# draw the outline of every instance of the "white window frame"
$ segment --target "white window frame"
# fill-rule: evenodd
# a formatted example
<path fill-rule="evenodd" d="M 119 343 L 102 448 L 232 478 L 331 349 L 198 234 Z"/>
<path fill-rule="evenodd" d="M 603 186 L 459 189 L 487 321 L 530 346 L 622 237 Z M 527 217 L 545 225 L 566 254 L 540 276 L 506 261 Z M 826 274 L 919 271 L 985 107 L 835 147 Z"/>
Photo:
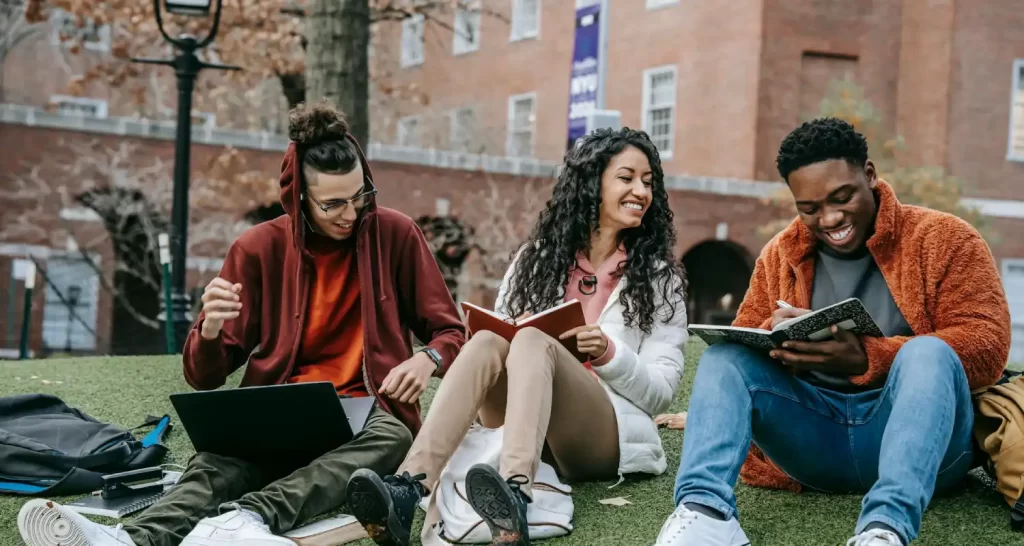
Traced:
<path fill-rule="evenodd" d="M 472 106 L 461 106 L 453 109 L 450 113 L 449 144 L 453 151 L 470 153 L 474 135 L 472 134 L 477 128 L 477 109 Z M 470 112 L 473 117 L 474 126 L 469 128 L 462 141 L 458 140 L 458 133 L 463 129 L 459 123 L 459 114 L 466 111 Z"/>
<path fill-rule="evenodd" d="M 56 105 L 59 113 L 61 104 L 72 104 L 93 106 L 97 108 L 95 118 L 106 118 L 108 115 L 108 103 L 106 100 L 87 97 L 83 97 L 63 95 L 52 95 L 49 102 Z M 70 116 L 77 114 L 61 113 Z"/>
<path fill-rule="evenodd" d="M 646 8 L 649 10 L 659 9 L 671 6 L 678 5 L 680 2 L 680 0 L 646 0 Z"/>
<path fill-rule="evenodd" d="M 531 29 L 523 29 L 523 15 L 525 11 L 524 5 L 527 0 L 512 0 L 512 7 L 511 11 L 512 15 L 510 34 L 510 42 L 532 39 L 539 39 L 540 35 L 542 4 L 542 0 L 534 0 L 536 13 L 534 15 L 535 26 Z"/>
<path fill-rule="evenodd" d="M 511 96 L 508 100 L 507 114 L 506 143 L 506 155 L 510 157 L 533 157 L 534 151 L 536 146 L 537 92 L 530 92 Z M 515 111 L 514 107 L 516 103 L 528 99 L 531 101 L 531 114 L 533 119 L 530 122 L 530 148 L 525 155 L 519 154 L 513 154 L 513 136 L 515 132 L 513 124 Z"/>
<path fill-rule="evenodd" d="M 1024 153 L 1015 153 L 1014 146 L 1015 133 L 1014 132 L 1014 110 L 1019 96 L 1024 97 L 1024 69 L 1024 58 L 1014 60 L 1011 84 L 1011 89 L 1009 119 L 1007 157 L 1008 161 L 1024 162 Z M 1018 137 L 1024 139 L 1024 134 Z"/>
<path fill-rule="evenodd" d="M 649 112 L 653 106 L 650 104 L 651 84 L 653 77 L 671 73 L 673 84 L 672 103 L 668 105 L 671 109 L 671 129 L 669 135 L 669 144 L 667 149 L 658 148 L 659 156 L 663 159 L 671 159 L 674 152 L 675 142 L 678 86 L 678 73 L 676 65 L 664 65 L 643 70 L 642 97 L 642 129 L 654 138 L 649 125 Z M 662 108 L 666 105 L 658 105 L 657 108 Z"/>
<path fill-rule="evenodd" d="M 51 44 L 67 48 L 72 46 L 79 41 L 88 51 L 107 52 L 111 51 L 111 29 L 109 25 L 103 25 L 97 28 L 96 31 L 99 41 L 87 41 L 74 38 L 68 41 L 61 41 L 60 34 L 65 20 L 70 18 L 70 14 L 60 8 L 56 8 L 51 13 L 50 21 L 52 27 Z"/>
<path fill-rule="evenodd" d="M 401 27 L 400 60 L 401 67 L 405 68 L 422 65 L 424 62 L 425 54 L 424 50 L 425 18 L 424 14 L 416 14 L 403 20 Z"/>
<path fill-rule="evenodd" d="M 480 49 L 482 25 L 482 14 L 480 9 L 472 10 L 467 9 L 460 5 L 455 11 L 452 28 L 453 28 L 453 55 L 462 55 L 474 52 Z M 463 33 L 461 29 L 468 25 L 472 25 L 476 27 L 472 36 L 473 42 L 468 41 L 470 37 Z"/>
<path fill-rule="evenodd" d="M 399 119 L 396 126 L 396 144 L 401 147 L 418 148 L 422 146 L 421 138 L 422 136 L 422 121 L 420 116 L 405 116 Z M 414 125 L 412 135 L 410 135 L 409 123 Z M 412 136 L 413 142 L 409 144 L 405 142 Z"/>

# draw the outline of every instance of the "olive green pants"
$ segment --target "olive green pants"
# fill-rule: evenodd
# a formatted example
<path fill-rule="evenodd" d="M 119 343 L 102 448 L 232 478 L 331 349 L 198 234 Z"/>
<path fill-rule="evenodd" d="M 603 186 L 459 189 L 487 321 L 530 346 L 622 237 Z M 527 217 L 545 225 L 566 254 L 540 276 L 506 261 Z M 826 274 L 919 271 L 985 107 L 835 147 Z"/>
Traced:
<path fill-rule="evenodd" d="M 412 444 L 412 433 L 398 420 L 376 406 L 370 414 L 365 427 L 352 441 L 316 459 L 306 466 L 297 469 L 262 466 L 240 459 L 200 452 L 190 460 L 178 483 L 159 501 L 123 527 L 137 546 L 178 546 L 201 519 L 218 515 L 227 503 L 236 503 L 242 508 L 259 514 L 274 534 L 283 533 L 312 518 L 341 507 L 345 501 L 348 482 L 353 472 L 360 468 L 367 468 L 383 475 L 394 473 Z"/>

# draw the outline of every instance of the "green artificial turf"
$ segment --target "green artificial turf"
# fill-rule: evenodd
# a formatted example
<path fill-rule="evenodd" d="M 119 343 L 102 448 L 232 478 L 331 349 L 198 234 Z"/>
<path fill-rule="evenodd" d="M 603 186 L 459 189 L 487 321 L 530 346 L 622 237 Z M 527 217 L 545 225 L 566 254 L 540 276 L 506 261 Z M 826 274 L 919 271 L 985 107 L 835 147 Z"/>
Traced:
<path fill-rule="evenodd" d="M 189 390 L 180 373 L 180 357 L 104 357 L 0 363 L 0 396 L 32 392 L 51 393 L 97 418 L 129 427 L 140 424 L 147 414 L 174 414 L 167 398 L 169 394 Z M 672 486 L 681 446 L 681 433 L 663 430 L 662 437 L 668 456 L 669 472 L 657 478 L 627 482 L 609 491 L 612 482 L 575 485 L 575 531 L 569 536 L 544 542 L 551 545 L 652 544 L 664 519 L 672 511 Z M 860 496 L 831 496 L 760 490 L 740 485 L 737 494 L 741 521 L 753 545 L 843 545 L 852 533 L 859 510 Z M 961 490 L 946 498 L 936 499 L 924 518 L 922 534 L 916 544 L 944 545 L 1021 543 L 1022 535 L 1008 531 L 1008 508 L 999 496 L 976 475 L 972 475 Z M 0 545 L 21 544 L 16 530 L 16 515 L 25 498 L 0 495 Z M 695 341 L 687 349 L 687 373 L 672 411 L 684 410 L 702 344 Z M 185 434 L 178 428 L 168 438 L 171 454 L 168 463 L 184 464 L 193 450 Z M 601 505 L 599 499 L 623 496 L 633 503 L 622 507 Z M 237 373 L 228 384 L 238 380 Z"/>

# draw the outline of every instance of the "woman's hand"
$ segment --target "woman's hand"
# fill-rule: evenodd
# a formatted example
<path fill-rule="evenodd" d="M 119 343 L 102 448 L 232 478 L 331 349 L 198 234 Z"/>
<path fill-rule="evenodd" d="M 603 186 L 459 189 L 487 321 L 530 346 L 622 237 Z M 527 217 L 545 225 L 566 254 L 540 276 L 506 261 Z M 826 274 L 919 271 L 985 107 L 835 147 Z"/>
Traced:
<path fill-rule="evenodd" d="M 604 355 L 608 348 L 608 339 L 599 326 L 595 324 L 582 326 L 572 329 L 560 335 L 558 339 L 563 340 L 576 336 L 578 350 L 582 353 L 590 355 L 595 359 Z"/>

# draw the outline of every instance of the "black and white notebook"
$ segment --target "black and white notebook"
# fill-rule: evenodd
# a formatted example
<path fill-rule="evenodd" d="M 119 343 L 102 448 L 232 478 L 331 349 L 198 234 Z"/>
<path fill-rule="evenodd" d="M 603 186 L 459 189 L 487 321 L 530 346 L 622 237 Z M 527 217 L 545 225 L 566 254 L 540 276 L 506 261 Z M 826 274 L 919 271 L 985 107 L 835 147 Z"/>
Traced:
<path fill-rule="evenodd" d="M 822 341 L 832 338 L 830 327 L 836 325 L 859 336 L 883 337 L 883 333 L 858 298 L 851 298 L 807 314 L 780 323 L 771 330 L 717 325 L 694 324 L 687 327 L 690 333 L 699 337 L 709 345 L 720 343 L 739 343 L 758 350 L 769 351 L 779 346 L 786 340 L 805 341 Z"/>
<path fill-rule="evenodd" d="M 157 502 L 178 480 L 181 476 L 181 472 L 164 471 L 164 477 L 160 481 L 164 486 L 163 490 L 158 492 L 107 499 L 96 493 L 84 497 L 63 505 L 81 514 L 86 514 L 118 519 L 142 510 Z"/>

